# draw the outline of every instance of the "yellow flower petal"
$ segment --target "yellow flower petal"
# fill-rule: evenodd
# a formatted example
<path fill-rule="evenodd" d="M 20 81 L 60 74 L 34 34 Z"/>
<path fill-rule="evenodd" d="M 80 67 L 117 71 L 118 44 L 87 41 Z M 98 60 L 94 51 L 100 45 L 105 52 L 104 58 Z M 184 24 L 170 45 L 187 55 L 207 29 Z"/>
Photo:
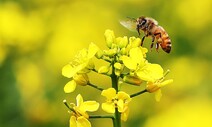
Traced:
<path fill-rule="evenodd" d="M 138 63 L 137 64 L 136 60 L 134 60 L 131 58 L 126 56 L 122 56 L 121 58 L 124 64 L 128 69 L 132 70 L 136 70 Z"/>
<path fill-rule="evenodd" d="M 135 61 L 136 61 L 136 63 L 140 64 L 140 62 L 144 61 L 143 56 L 143 54 L 140 48 L 138 47 L 134 48 L 132 48 L 129 53 L 130 57 Z"/>
<path fill-rule="evenodd" d="M 72 78 L 73 76 L 83 69 L 88 65 L 88 60 L 86 63 L 86 61 L 82 63 L 74 67 L 73 67 L 69 64 L 65 65 L 62 69 L 62 75 L 68 78 Z"/>
<path fill-rule="evenodd" d="M 99 105 L 100 104 L 95 101 L 87 101 L 83 103 L 83 107 L 84 107 L 86 111 L 88 111 L 92 112 L 98 110 L 99 106 Z"/>
<path fill-rule="evenodd" d="M 129 113 L 129 109 L 126 105 L 125 108 L 123 112 L 121 114 L 121 119 L 122 121 L 126 121 L 128 118 Z"/>
<path fill-rule="evenodd" d="M 79 107 L 83 105 L 83 99 L 81 95 L 82 94 L 78 94 L 76 98 L 77 103 L 77 107 Z"/>
<path fill-rule="evenodd" d="M 136 72 L 137 76 L 143 80 L 153 82 L 163 77 L 163 70 L 161 66 L 157 64 L 148 64 L 143 67 L 143 68 Z"/>
<path fill-rule="evenodd" d="M 148 51 L 148 49 L 143 47 L 140 47 L 141 50 L 143 54 L 144 58 L 146 58 L 146 54 Z"/>
<path fill-rule="evenodd" d="M 169 84 L 173 83 L 173 79 L 168 79 L 170 80 L 166 80 L 159 84 L 159 85 L 157 86 L 162 87 Z"/>
<path fill-rule="evenodd" d="M 101 95 L 106 97 L 108 100 L 112 100 L 116 95 L 116 90 L 113 88 L 109 88 L 107 89 L 102 91 Z"/>
<path fill-rule="evenodd" d="M 69 126 L 72 127 L 77 127 L 76 118 L 75 116 L 71 116 L 69 122 Z"/>
<path fill-rule="evenodd" d="M 64 92 L 66 93 L 70 93 L 74 91 L 76 87 L 76 82 L 73 80 L 69 81 L 64 87 Z"/>
<path fill-rule="evenodd" d="M 91 124 L 85 117 L 81 116 L 77 118 L 77 127 L 91 127 Z"/>
<path fill-rule="evenodd" d="M 115 113 L 115 107 L 114 103 L 102 103 L 102 108 L 105 112 L 110 113 Z"/>
<path fill-rule="evenodd" d="M 119 93 L 118 91 L 117 98 L 120 99 L 121 99 L 125 101 L 125 103 L 128 103 L 130 100 L 131 102 L 131 100 L 130 96 L 126 93 L 122 91 L 120 91 Z"/>
<path fill-rule="evenodd" d="M 70 78 L 74 76 L 75 73 L 76 75 L 76 72 L 74 68 L 69 64 L 65 65 L 62 69 L 62 75 L 66 77 Z"/>
<path fill-rule="evenodd" d="M 156 91 L 155 94 L 155 98 L 157 102 L 159 102 L 162 96 L 161 90 L 160 89 Z"/>
<path fill-rule="evenodd" d="M 121 99 L 119 99 L 117 103 L 118 109 L 119 112 L 123 112 L 124 106 L 124 101 Z"/>
<path fill-rule="evenodd" d="M 88 57 L 87 55 L 88 59 L 90 59 L 95 56 L 95 55 L 99 49 L 94 43 L 92 43 L 89 45 L 88 52 Z"/>

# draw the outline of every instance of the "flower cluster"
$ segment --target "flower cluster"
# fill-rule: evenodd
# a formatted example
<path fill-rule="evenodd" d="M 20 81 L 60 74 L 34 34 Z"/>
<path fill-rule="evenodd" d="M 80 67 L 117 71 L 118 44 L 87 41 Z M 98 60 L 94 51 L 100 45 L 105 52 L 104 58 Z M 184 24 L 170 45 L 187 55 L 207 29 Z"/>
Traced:
<path fill-rule="evenodd" d="M 122 91 L 119 91 L 118 94 L 114 88 L 108 88 L 107 90 L 103 90 L 101 94 L 101 95 L 106 97 L 106 102 L 104 103 L 102 103 L 102 108 L 105 112 L 110 113 L 115 113 L 115 108 L 116 108 L 119 110 L 117 111 L 121 113 L 121 119 L 124 121 L 126 121 L 128 116 L 129 111 L 128 104 L 131 100 L 130 96 L 126 93 Z"/>
<path fill-rule="evenodd" d="M 162 95 L 161 90 L 162 87 L 173 82 L 173 79 L 165 80 L 165 76 L 167 75 L 168 71 L 164 73 L 163 68 L 158 64 L 151 63 L 146 59 L 148 50 L 145 48 L 140 46 L 141 44 L 141 38 L 132 37 L 128 38 L 127 36 L 121 37 L 115 37 L 114 32 L 110 30 L 106 30 L 104 35 L 108 49 L 106 50 L 100 50 L 93 42 L 89 45 L 88 49 L 84 49 L 79 52 L 76 56 L 73 61 L 63 67 L 62 71 L 62 75 L 70 79 L 70 81 L 65 85 L 64 89 L 65 93 L 70 93 L 74 91 L 77 85 L 84 86 L 90 86 L 97 89 L 102 91 L 101 94 L 102 96 L 106 97 L 106 102 L 103 102 L 101 106 L 103 111 L 115 115 L 107 116 L 97 116 L 92 118 L 100 118 L 105 117 L 112 118 L 114 122 L 114 126 L 118 127 L 120 120 L 125 121 L 127 120 L 129 112 L 129 108 L 128 106 L 133 97 L 137 96 L 145 92 L 155 93 L 155 97 L 156 101 L 159 101 Z M 77 107 L 73 104 L 67 106 L 71 109 L 72 115 L 70 121 L 70 127 L 87 127 L 91 126 L 88 120 L 90 118 L 86 112 L 87 111 L 96 111 L 100 104 L 94 101 L 83 102 L 81 95 L 77 95 Z M 89 79 L 88 74 L 93 71 L 99 74 L 105 75 L 110 77 L 112 82 L 111 86 L 105 89 L 92 84 Z M 140 86 L 141 84 L 145 84 L 147 88 L 142 91 L 130 95 L 120 89 L 120 82 L 133 85 Z M 102 66 L 97 70 L 92 58 L 103 60 L 110 64 Z"/>
<path fill-rule="evenodd" d="M 65 100 L 65 102 L 64 103 L 70 108 L 72 116 L 71 114 L 71 116 L 69 124 L 70 124 L 70 127 L 91 127 L 91 125 L 89 121 L 87 120 L 89 117 L 89 116 L 86 111 L 94 112 L 94 111 L 98 110 L 99 106 L 99 105 L 100 104 L 95 101 L 88 101 L 84 102 L 82 97 L 79 93 L 76 98 L 77 104 L 76 106 L 74 103 L 70 103 L 70 105 L 69 107 Z"/>

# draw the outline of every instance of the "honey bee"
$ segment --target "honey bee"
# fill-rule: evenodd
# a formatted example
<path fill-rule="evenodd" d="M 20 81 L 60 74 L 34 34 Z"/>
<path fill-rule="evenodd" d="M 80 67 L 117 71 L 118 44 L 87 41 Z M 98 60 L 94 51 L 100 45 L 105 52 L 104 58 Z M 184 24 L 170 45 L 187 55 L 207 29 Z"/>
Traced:
<path fill-rule="evenodd" d="M 137 31 L 140 37 L 140 32 L 142 31 L 144 32 L 144 36 L 143 36 L 141 41 L 141 45 L 143 45 L 143 44 L 145 37 L 152 37 L 152 43 L 150 47 L 152 49 L 154 45 L 154 41 L 156 40 L 156 45 L 155 47 L 157 52 L 159 48 L 159 45 L 165 52 L 170 53 L 171 49 L 171 41 L 167 33 L 163 28 L 164 27 L 159 26 L 157 21 L 155 19 L 148 17 L 140 16 L 142 17 L 140 17 L 136 19 L 132 18 L 128 18 L 128 20 L 124 20 L 119 22 L 125 27 L 132 31 Z"/>

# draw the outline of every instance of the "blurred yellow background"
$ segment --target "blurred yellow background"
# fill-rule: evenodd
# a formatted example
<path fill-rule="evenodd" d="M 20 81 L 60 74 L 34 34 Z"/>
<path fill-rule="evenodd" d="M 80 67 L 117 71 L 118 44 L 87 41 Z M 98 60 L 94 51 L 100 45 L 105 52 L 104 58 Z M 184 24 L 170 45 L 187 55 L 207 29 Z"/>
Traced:
<path fill-rule="evenodd" d="M 143 15 L 155 18 L 167 31 L 172 41 L 172 51 L 169 55 L 160 50 L 158 54 L 155 50 L 147 54 L 150 62 L 159 64 L 165 69 L 170 69 L 171 73 L 166 77 L 174 79 L 174 83 L 166 87 L 162 90 L 164 96 L 158 104 L 154 99 L 154 95 L 148 93 L 141 96 L 135 97 L 130 105 L 130 113 L 128 121 L 123 123 L 123 127 L 211 127 L 212 113 L 212 49 L 212 21 L 211 12 L 212 0 L 156 0 L 152 1 L 146 0 L 93 0 L 91 1 L 85 0 L 5 0 L 0 0 L 0 99 L 0 127 L 49 127 L 68 126 L 69 115 L 66 108 L 62 102 L 65 99 L 75 102 L 75 98 L 78 93 L 82 93 L 85 100 L 95 99 L 99 101 L 105 100 L 98 96 L 101 93 L 89 87 L 78 87 L 76 92 L 68 95 L 63 92 L 63 88 L 68 80 L 60 74 L 62 67 L 70 61 L 77 52 L 83 48 L 87 48 L 90 42 L 93 42 L 101 48 L 106 48 L 103 34 L 106 29 L 111 29 L 115 31 L 116 36 L 138 36 L 138 34 L 129 31 L 119 24 L 118 20 L 128 17 L 132 17 L 136 18 Z M 103 119 L 91 119 L 92 127 L 105 127 L 112 126 L 111 120 Z M 106 77 L 95 78 L 96 74 L 91 74 L 90 77 L 95 84 L 105 85 L 109 83 L 108 79 L 102 80 Z M 151 39 L 146 39 L 144 46 L 149 48 Z M 133 87 L 134 90 L 140 90 L 136 87 Z"/>

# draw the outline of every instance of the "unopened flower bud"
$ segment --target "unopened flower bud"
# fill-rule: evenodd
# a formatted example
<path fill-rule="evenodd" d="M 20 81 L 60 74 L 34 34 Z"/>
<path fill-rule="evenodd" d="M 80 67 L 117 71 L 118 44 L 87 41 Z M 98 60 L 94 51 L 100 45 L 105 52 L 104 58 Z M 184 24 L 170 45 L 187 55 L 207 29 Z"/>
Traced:
<path fill-rule="evenodd" d="M 116 38 L 116 44 L 117 44 L 119 48 L 123 48 L 127 46 L 128 42 L 128 40 L 127 36 L 123 36 L 125 37 L 120 37 Z"/>
<path fill-rule="evenodd" d="M 117 49 L 115 47 L 114 49 L 110 49 L 106 51 L 105 52 L 105 53 L 107 56 L 112 57 L 117 53 Z"/>
<path fill-rule="evenodd" d="M 115 74 L 116 76 L 120 76 L 121 72 L 121 70 L 115 69 Z"/>
<path fill-rule="evenodd" d="M 100 59 L 100 57 L 101 59 L 104 54 L 102 50 L 97 50 L 99 51 L 95 54 L 96 58 Z"/>
<path fill-rule="evenodd" d="M 129 40 L 130 45 L 131 43 L 131 48 L 138 47 L 141 45 L 141 39 L 139 38 L 134 37 L 130 37 Z"/>
<path fill-rule="evenodd" d="M 105 34 L 104 34 L 107 45 L 108 48 L 111 48 L 113 43 L 114 43 L 115 37 L 114 32 L 113 31 L 108 29 L 108 30 L 105 31 Z"/>
<path fill-rule="evenodd" d="M 126 48 L 122 48 L 120 51 L 121 55 L 126 55 L 127 53 L 127 52 Z"/>
<path fill-rule="evenodd" d="M 85 74 L 78 74 L 74 75 L 73 80 L 74 78 L 74 80 L 78 85 L 82 85 L 83 86 L 87 85 L 88 81 L 89 83 L 89 79 L 87 75 L 88 74 L 83 73 Z"/>
<path fill-rule="evenodd" d="M 105 74 L 109 72 L 110 68 L 110 66 L 103 66 L 99 68 L 98 73 L 103 74 Z"/>
<path fill-rule="evenodd" d="M 135 76 L 124 76 L 123 81 L 130 84 L 139 86 L 142 82 L 143 81 L 139 78 Z"/>
<path fill-rule="evenodd" d="M 119 71 L 122 67 L 123 66 L 119 63 L 117 61 L 114 65 L 115 69 L 119 69 Z"/>

